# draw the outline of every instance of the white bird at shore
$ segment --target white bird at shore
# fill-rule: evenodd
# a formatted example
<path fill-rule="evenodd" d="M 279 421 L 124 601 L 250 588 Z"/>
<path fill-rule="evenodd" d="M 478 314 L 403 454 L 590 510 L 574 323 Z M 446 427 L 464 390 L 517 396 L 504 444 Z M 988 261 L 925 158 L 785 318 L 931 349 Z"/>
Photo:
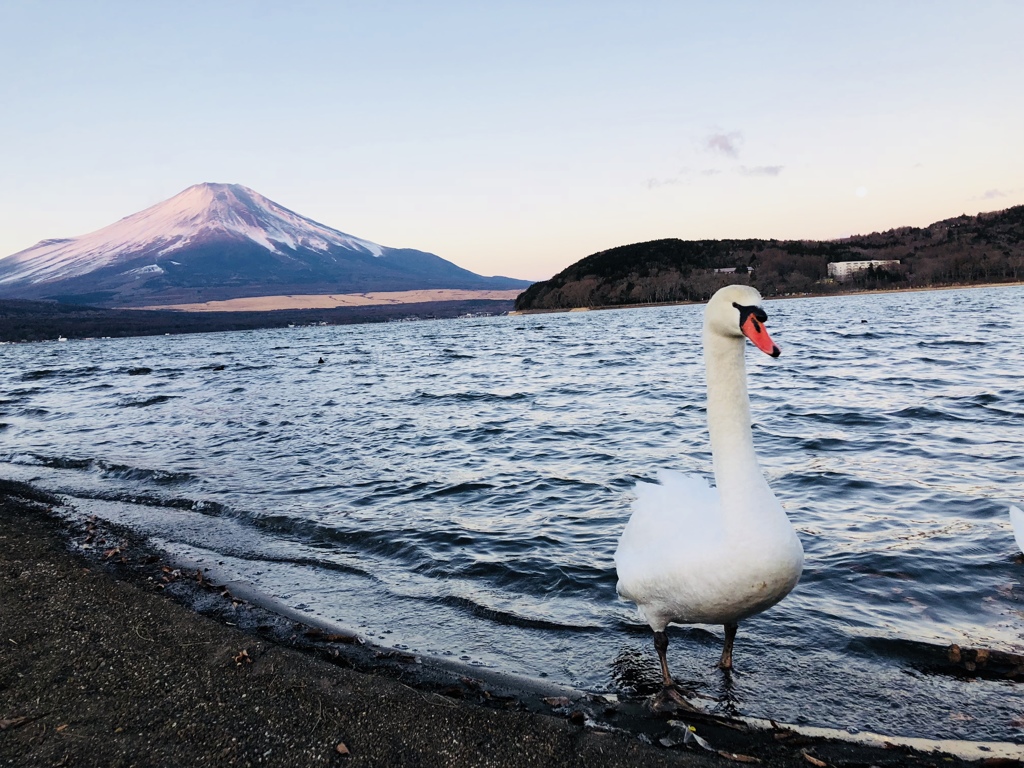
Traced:
<path fill-rule="evenodd" d="M 776 358 L 781 354 L 763 326 L 767 318 L 758 292 L 749 286 L 733 285 L 720 289 L 706 306 L 703 337 L 707 384 L 707 417 L 712 449 L 716 488 L 699 477 L 666 470 L 658 471 L 659 484 L 637 483 L 632 515 L 621 536 L 615 556 L 619 596 L 634 602 L 654 633 L 666 695 L 682 704 L 667 666 L 667 624 L 723 624 L 726 639 L 718 666 L 731 669 L 733 643 L 739 622 L 776 604 L 794 588 L 802 573 L 803 549 L 789 520 L 763 476 L 754 450 L 744 356 L 746 336 L 762 351 Z"/>
<path fill-rule="evenodd" d="M 1019 549 L 1024 553 L 1024 511 L 1012 504 L 1009 508 L 1009 514 L 1016 543 Z"/>

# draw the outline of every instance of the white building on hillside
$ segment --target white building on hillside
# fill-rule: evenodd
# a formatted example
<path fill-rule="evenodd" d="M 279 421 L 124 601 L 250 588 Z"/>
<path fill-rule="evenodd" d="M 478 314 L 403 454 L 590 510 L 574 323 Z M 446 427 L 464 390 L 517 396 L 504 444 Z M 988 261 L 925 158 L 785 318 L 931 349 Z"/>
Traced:
<path fill-rule="evenodd" d="M 854 273 L 865 270 L 872 266 L 876 268 L 887 268 L 893 265 L 897 265 L 901 262 L 898 260 L 865 260 L 861 261 L 846 261 L 829 263 L 827 268 L 829 277 L 840 281 L 848 278 Z"/>

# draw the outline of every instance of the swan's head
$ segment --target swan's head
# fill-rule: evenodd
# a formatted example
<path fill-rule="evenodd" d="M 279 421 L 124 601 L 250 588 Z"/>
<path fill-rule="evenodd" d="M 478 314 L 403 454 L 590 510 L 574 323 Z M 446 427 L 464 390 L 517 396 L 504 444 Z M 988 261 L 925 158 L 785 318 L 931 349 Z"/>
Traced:
<path fill-rule="evenodd" d="M 705 311 L 705 327 L 707 331 L 727 337 L 739 338 L 745 336 L 752 341 L 757 348 L 773 357 L 778 357 L 781 353 L 770 337 L 765 327 L 767 315 L 762 306 L 762 298 L 756 289 L 745 285 L 729 285 L 718 290 L 710 300 Z"/>

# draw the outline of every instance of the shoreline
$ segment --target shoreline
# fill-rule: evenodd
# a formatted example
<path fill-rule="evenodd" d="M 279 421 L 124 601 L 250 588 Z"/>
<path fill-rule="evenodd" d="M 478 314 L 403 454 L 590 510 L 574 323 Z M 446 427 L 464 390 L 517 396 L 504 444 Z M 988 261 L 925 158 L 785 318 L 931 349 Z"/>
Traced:
<path fill-rule="evenodd" d="M 742 755 L 772 766 L 808 766 L 807 754 L 830 765 L 971 765 L 947 753 L 955 744 L 931 751 L 940 742 L 921 742 L 915 751 L 882 736 L 872 744 L 835 738 L 841 734 L 709 715 L 651 713 L 644 698 L 600 696 L 449 661 L 417 657 L 362 642 L 355 634 L 319 626 L 274 604 L 256 604 L 243 585 L 214 583 L 204 572 L 191 572 L 128 531 L 60 514 L 62 499 L 23 484 L 0 480 L 0 685 L 0 760 L 25 765 L 175 765 L 639 765 L 722 765 Z M 1018 744 L 976 745 L 970 756 L 1011 760 L 1024 752 Z M 714 752 L 683 744 L 685 732 L 671 722 L 691 724 Z M 347 757 L 336 750 L 344 742 Z"/>
<path fill-rule="evenodd" d="M 1006 287 L 1017 287 L 1024 286 L 1024 281 L 1012 282 L 896 288 L 849 291 L 830 293 L 806 293 L 764 297 L 764 301 L 860 296 L 972 289 Z M 569 308 L 514 310 L 507 312 L 509 316 L 574 312 L 599 311 L 623 309 L 650 308 L 672 306 L 686 306 L 707 303 L 704 301 L 679 301 L 675 302 L 658 302 L 638 304 L 608 305 Z"/>
<path fill-rule="evenodd" d="M 127 307 L 122 309 L 141 310 L 171 310 L 183 312 L 263 312 L 293 310 L 330 309 L 345 307 L 393 306 L 442 302 L 479 301 L 513 301 L 523 291 L 516 289 L 502 290 L 480 289 L 423 289 L 404 291 L 377 291 L 343 294 L 293 294 L 262 296 L 189 303 Z"/>

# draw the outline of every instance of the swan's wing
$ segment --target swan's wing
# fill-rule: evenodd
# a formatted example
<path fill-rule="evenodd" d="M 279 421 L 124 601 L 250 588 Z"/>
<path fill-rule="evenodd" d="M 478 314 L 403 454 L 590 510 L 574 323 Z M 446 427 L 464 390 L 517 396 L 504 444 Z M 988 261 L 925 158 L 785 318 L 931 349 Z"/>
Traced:
<path fill-rule="evenodd" d="M 632 514 L 621 536 L 615 555 L 620 594 L 634 599 L 641 590 L 640 585 L 657 579 L 672 568 L 673 563 L 691 559 L 702 549 L 717 541 L 721 534 L 720 505 L 718 490 L 713 488 L 701 477 L 663 469 L 657 474 L 658 483 L 639 482 L 636 486 Z"/>
<path fill-rule="evenodd" d="M 1009 513 L 1016 542 L 1019 549 L 1024 553 L 1024 511 L 1012 504 L 1009 508 Z"/>

